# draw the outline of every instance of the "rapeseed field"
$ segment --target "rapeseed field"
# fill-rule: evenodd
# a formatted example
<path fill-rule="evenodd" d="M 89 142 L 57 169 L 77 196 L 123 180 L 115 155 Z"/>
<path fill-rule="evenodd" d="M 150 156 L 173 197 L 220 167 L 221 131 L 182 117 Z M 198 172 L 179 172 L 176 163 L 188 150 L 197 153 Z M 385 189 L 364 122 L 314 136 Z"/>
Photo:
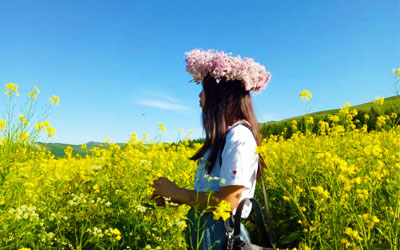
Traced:
<path fill-rule="evenodd" d="M 185 215 L 190 207 L 166 202 L 166 208 L 158 208 L 150 198 L 152 191 L 151 183 L 160 176 L 167 176 L 179 186 L 192 190 L 196 163 L 188 159 L 201 147 L 200 143 L 190 143 L 189 138 L 179 143 L 150 142 L 144 138 L 140 141 L 134 133 L 123 147 L 106 141 L 99 147 L 88 149 L 83 145 L 86 155 L 73 154 L 71 146 L 65 149 L 65 157 L 57 158 L 43 147 L 38 146 L 35 142 L 39 135 L 45 133 L 50 137 L 56 132 L 46 119 L 46 110 L 42 120 L 34 122 L 32 112 L 29 107 L 34 105 L 39 90 L 36 86 L 29 95 L 26 114 L 15 114 L 9 106 L 7 116 L 0 120 L 0 249 L 186 249 L 183 232 L 186 226 Z M 267 167 L 263 172 L 279 249 L 400 249 L 400 130 L 396 113 L 378 118 L 378 130 L 369 132 L 366 125 L 358 129 L 353 118 L 358 112 L 347 103 L 336 115 L 332 115 L 329 122 L 320 122 L 318 133 L 296 131 L 289 140 L 279 135 L 265 138 L 257 151 L 263 156 Z M 7 84 L 5 90 L 10 99 L 10 107 L 18 94 L 18 85 Z M 255 198 L 263 204 L 262 188 L 258 180 Z M 49 110 L 58 104 L 59 98 L 53 95 L 49 102 Z M 312 94 L 308 92 L 302 92 L 301 99 L 307 102 Z M 247 222 L 246 226 L 252 231 L 254 224 Z M 311 125 L 314 120 L 309 116 L 306 121 Z M 298 125 L 294 122 L 292 126 L 295 131 Z M 161 133 L 166 129 L 160 124 Z"/>

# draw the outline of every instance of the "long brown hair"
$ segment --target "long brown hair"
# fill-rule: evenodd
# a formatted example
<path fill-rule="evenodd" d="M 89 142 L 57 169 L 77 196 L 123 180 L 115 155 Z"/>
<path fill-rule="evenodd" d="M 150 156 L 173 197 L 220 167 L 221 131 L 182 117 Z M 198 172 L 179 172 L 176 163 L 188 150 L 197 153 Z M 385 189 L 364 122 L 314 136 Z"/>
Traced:
<path fill-rule="evenodd" d="M 202 122 L 206 136 L 204 145 L 197 151 L 195 155 L 190 158 L 192 160 L 197 160 L 204 156 L 205 152 L 211 148 L 211 153 L 206 167 L 209 174 L 212 170 L 216 161 L 226 133 L 227 127 L 240 120 L 246 120 L 250 125 L 257 144 L 258 146 L 261 145 L 261 140 L 258 123 L 253 108 L 250 92 L 245 90 L 244 86 L 240 80 L 230 80 L 222 79 L 217 83 L 215 78 L 208 75 L 202 81 L 205 98 L 205 101 L 202 113 Z M 257 180 L 261 174 L 261 166 L 265 166 L 264 162 L 260 156 L 259 170 L 257 174 Z"/>

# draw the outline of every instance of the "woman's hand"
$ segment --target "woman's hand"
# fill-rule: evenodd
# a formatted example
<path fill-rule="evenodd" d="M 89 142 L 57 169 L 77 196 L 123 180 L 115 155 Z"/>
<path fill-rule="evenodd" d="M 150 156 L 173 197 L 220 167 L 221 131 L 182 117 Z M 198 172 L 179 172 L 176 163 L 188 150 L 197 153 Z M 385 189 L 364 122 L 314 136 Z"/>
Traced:
<path fill-rule="evenodd" d="M 153 196 L 152 194 L 151 199 L 154 199 L 155 201 L 157 206 L 161 207 L 165 207 L 166 205 L 165 201 L 163 197 L 159 197 L 157 194 L 156 196 L 153 192 Z"/>
<path fill-rule="evenodd" d="M 161 177 L 154 181 L 152 187 L 155 189 L 153 193 L 151 198 L 153 199 L 156 198 L 156 203 L 157 203 L 158 206 L 165 206 L 165 202 L 163 202 L 163 197 L 170 197 L 173 202 L 174 193 L 175 195 L 179 191 L 179 187 L 174 183 L 167 178 L 163 177 Z M 161 197 L 162 201 L 160 199 Z M 160 197 L 158 198 L 155 197 Z"/>

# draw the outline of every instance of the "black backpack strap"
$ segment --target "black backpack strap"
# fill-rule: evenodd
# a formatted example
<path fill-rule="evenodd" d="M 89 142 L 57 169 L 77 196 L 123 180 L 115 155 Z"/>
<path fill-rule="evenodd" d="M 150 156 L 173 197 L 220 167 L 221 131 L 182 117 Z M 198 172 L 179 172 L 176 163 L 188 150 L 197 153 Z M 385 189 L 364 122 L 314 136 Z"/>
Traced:
<path fill-rule="evenodd" d="M 256 222 L 260 231 L 261 235 L 270 235 L 267 230 L 264 223 L 264 219 L 261 208 L 260 207 L 257 201 L 253 198 L 244 198 L 240 203 L 236 210 L 236 212 L 234 216 L 234 225 L 233 238 L 241 237 L 240 236 L 240 230 L 241 216 L 242 210 L 246 202 L 249 201 L 252 203 L 253 209 L 255 211 L 256 215 Z M 264 244 L 266 244 L 266 247 L 273 247 L 271 240 L 272 240 L 269 236 L 267 241 L 264 237 Z"/>

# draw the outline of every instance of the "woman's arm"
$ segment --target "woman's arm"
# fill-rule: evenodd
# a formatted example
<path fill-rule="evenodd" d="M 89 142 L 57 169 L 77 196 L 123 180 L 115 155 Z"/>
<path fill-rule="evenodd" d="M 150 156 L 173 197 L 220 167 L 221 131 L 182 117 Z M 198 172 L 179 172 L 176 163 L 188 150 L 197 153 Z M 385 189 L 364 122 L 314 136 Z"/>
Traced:
<path fill-rule="evenodd" d="M 220 187 L 220 191 L 211 193 L 209 192 L 200 192 L 193 190 L 186 189 L 178 187 L 175 183 L 171 182 L 168 178 L 161 177 L 154 181 L 153 188 L 155 189 L 152 197 L 160 196 L 161 197 L 170 197 L 172 202 L 180 204 L 187 204 L 191 206 L 198 205 L 203 209 L 209 206 L 215 206 L 222 200 L 224 200 L 231 203 L 231 207 L 232 211 L 237 207 L 242 191 L 244 187 L 240 186 L 233 185 Z"/>

